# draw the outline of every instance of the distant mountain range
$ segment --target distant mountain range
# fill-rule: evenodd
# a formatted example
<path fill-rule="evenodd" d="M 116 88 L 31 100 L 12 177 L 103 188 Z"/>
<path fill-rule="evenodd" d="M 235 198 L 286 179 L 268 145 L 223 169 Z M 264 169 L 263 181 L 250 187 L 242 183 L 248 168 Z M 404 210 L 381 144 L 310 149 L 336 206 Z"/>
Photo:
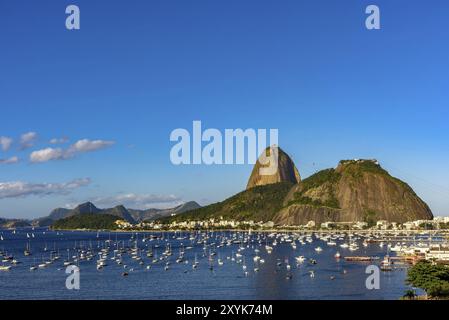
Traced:
<path fill-rule="evenodd" d="M 48 216 L 34 220 L 32 224 L 36 226 L 48 226 L 58 220 L 78 215 L 93 214 L 101 214 L 115 216 L 128 222 L 133 224 L 145 221 L 151 221 L 157 219 L 179 214 L 191 210 L 196 209 L 201 207 L 196 201 L 190 201 L 173 208 L 163 209 L 159 209 L 153 208 L 144 210 L 132 209 L 127 209 L 122 204 L 112 208 L 100 209 L 96 207 L 93 203 L 87 202 L 79 205 L 73 209 L 59 208 L 54 209 Z"/>
<path fill-rule="evenodd" d="M 18 219 L 14 219 L 0 218 L 0 228 L 14 228 L 31 226 L 31 222 L 27 220 Z"/>

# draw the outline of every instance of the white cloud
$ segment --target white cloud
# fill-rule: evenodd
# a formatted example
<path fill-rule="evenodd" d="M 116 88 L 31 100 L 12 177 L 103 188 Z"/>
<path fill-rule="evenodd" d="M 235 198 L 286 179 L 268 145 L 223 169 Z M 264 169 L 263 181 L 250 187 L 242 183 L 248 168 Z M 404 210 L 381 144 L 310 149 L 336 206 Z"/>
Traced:
<path fill-rule="evenodd" d="M 0 182 L 0 199 L 9 198 L 18 198 L 30 196 L 44 196 L 56 194 L 59 195 L 66 195 L 70 193 L 74 190 L 83 186 L 89 185 L 91 181 L 89 178 L 84 178 L 80 179 L 76 179 L 72 181 L 65 183 L 30 183 L 18 181 L 12 182 Z"/>
<path fill-rule="evenodd" d="M 1 136 L 0 139 L 0 145 L 2 150 L 4 151 L 8 151 L 12 145 L 13 139 L 9 138 L 10 137 Z"/>
<path fill-rule="evenodd" d="M 36 151 L 33 151 L 30 155 L 30 161 L 34 163 L 45 162 L 52 160 L 56 160 L 61 159 L 63 158 L 64 152 L 63 150 L 59 148 L 55 149 L 53 148 L 47 148 L 45 149 L 40 150 Z"/>
<path fill-rule="evenodd" d="M 16 156 L 11 157 L 6 159 L 0 159 L 0 164 L 14 164 L 19 162 L 19 158 Z"/>
<path fill-rule="evenodd" d="M 89 152 L 94 151 L 105 148 L 115 143 L 113 141 L 95 140 L 92 141 L 87 139 L 83 139 L 78 141 L 74 144 L 70 146 L 66 153 L 68 156 L 75 155 L 79 153 Z"/>
<path fill-rule="evenodd" d="M 20 141 L 21 149 L 25 149 L 29 148 L 33 146 L 35 141 L 37 138 L 37 133 L 35 132 L 27 132 L 29 133 L 22 134 L 21 137 Z"/>
<path fill-rule="evenodd" d="M 68 149 L 54 148 L 47 148 L 35 151 L 30 154 L 30 161 L 34 163 L 38 163 L 45 162 L 53 160 L 63 160 L 72 158 L 82 153 L 90 152 L 98 150 L 105 148 L 114 144 L 114 141 L 96 140 L 92 140 L 84 139 L 78 141 L 72 145 Z"/>
<path fill-rule="evenodd" d="M 54 138 L 50 140 L 50 144 L 63 144 L 69 141 L 70 140 L 66 137 L 62 137 L 64 138 Z"/>
<path fill-rule="evenodd" d="M 174 207 L 183 203 L 182 199 L 174 195 L 165 195 L 143 194 L 138 194 L 131 193 L 127 194 L 122 194 L 114 196 L 93 198 L 89 200 L 101 207 L 113 207 L 119 205 L 123 205 L 128 208 L 137 209 L 162 208 L 170 208 Z"/>

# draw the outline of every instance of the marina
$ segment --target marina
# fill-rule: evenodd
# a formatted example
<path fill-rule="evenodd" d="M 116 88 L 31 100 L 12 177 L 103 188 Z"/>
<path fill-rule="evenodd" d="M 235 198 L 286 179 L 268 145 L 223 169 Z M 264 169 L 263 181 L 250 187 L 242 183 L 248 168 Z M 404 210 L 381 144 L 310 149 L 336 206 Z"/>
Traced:
<path fill-rule="evenodd" d="M 125 232 L 54 231 L 43 228 L 33 230 L 1 230 L 0 251 L 0 281 L 3 289 L 0 294 L 0 299 L 209 299 L 399 299 L 409 287 L 405 284 L 406 272 L 409 265 L 418 259 L 425 259 L 427 255 L 439 255 L 444 258 L 445 251 L 435 251 L 434 246 L 444 247 L 444 236 L 424 234 L 415 235 L 414 239 L 397 238 L 397 242 L 384 241 L 385 245 L 379 247 L 380 234 L 337 231 L 329 232 L 293 232 L 275 231 L 271 232 L 231 231 Z M 366 266 L 376 264 L 381 270 L 381 290 L 369 290 L 365 288 Z M 65 288 L 66 268 L 72 265 L 79 267 L 81 282 L 81 290 L 69 290 Z"/>

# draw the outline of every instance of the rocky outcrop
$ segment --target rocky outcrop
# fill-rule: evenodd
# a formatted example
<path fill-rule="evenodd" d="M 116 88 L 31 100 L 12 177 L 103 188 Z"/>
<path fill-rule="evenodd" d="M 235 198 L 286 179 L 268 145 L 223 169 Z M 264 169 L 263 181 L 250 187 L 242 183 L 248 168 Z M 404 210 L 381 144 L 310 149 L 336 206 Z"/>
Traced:
<path fill-rule="evenodd" d="M 275 174 L 269 175 L 262 175 L 260 169 L 269 166 L 262 163 L 260 156 L 253 169 L 250 177 L 247 184 L 247 189 L 254 188 L 252 187 L 282 182 L 286 182 L 297 183 L 301 181 L 300 175 L 293 161 L 281 148 L 277 147 L 278 153 L 278 169 Z M 265 151 L 267 156 L 271 156 L 271 149 L 267 148 Z"/>
<path fill-rule="evenodd" d="M 432 219 L 433 215 L 430 209 L 405 182 L 393 177 L 374 160 L 351 160 L 347 161 L 341 161 L 337 168 L 324 170 L 306 179 L 292 188 L 284 201 L 284 207 L 274 218 L 277 224 L 304 224 L 312 220 L 318 223 L 329 221 L 340 222 L 363 221 L 374 223 L 379 220 L 402 223 L 408 221 L 423 219 Z"/>

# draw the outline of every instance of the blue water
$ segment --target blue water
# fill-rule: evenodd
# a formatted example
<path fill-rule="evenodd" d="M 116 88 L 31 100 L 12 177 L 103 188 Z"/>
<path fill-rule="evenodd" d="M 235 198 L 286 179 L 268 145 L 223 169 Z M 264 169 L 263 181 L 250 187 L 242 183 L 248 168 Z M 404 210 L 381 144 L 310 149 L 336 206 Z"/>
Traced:
<path fill-rule="evenodd" d="M 322 239 L 302 245 L 298 242 L 296 251 L 289 243 L 278 243 L 271 254 L 266 253 L 264 239 L 260 245 L 257 238 L 265 239 L 265 235 L 252 234 L 249 242 L 241 252 L 247 267 L 247 275 L 243 270 L 242 264 L 228 259 L 238 251 L 239 243 L 217 248 L 210 243 L 218 243 L 222 236 L 230 236 L 230 232 L 214 232 L 207 241 L 208 245 L 204 251 L 204 245 L 189 240 L 190 233 L 165 233 L 161 240 L 162 233 L 137 234 L 137 245 L 142 253 L 143 266 L 133 259 L 129 253 L 123 254 L 123 263 L 126 267 L 108 259 L 108 265 L 99 271 L 96 267 L 97 255 L 90 261 L 80 261 L 80 290 L 68 290 L 65 285 L 67 275 L 63 264 L 69 248 L 71 258 L 79 250 L 91 248 L 94 253 L 110 244 L 109 258 L 113 257 L 113 251 L 117 242 L 126 248 L 135 247 L 135 233 L 85 232 L 71 231 L 56 232 L 43 229 L 19 229 L 14 235 L 11 230 L 1 230 L 0 251 L 6 252 L 21 262 L 7 271 L 0 271 L 0 299 L 396 299 L 400 298 L 409 287 L 405 284 L 406 268 L 401 266 L 390 272 L 380 272 L 380 290 L 368 290 L 365 285 L 366 278 L 365 269 L 370 264 L 349 262 L 333 258 L 337 250 L 343 255 L 366 255 L 384 257 L 387 247 L 381 248 L 376 244 L 370 244 L 366 249 L 360 244 L 359 251 L 351 252 L 347 249 L 327 245 Z M 170 262 L 169 269 L 165 270 L 166 260 L 153 264 L 153 258 L 146 257 L 146 252 L 150 247 L 160 257 L 168 242 L 174 254 L 168 258 Z M 48 260 L 53 249 L 61 258 L 45 268 L 30 272 L 30 266 Z M 255 273 L 253 258 L 257 247 L 260 251 L 259 256 L 266 261 L 259 265 L 259 271 Z M 300 256 L 316 259 L 317 264 L 313 265 L 307 261 L 297 267 L 294 257 Z M 185 250 L 184 258 L 188 263 L 176 263 L 180 248 L 193 247 Z M 24 249 L 29 241 L 32 255 L 24 256 Z M 142 238 L 153 234 L 160 238 L 143 242 Z M 196 253 L 199 263 L 197 270 L 191 267 Z M 213 263 L 209 261 L 209 252 L 216 252 Z M 320 245 L 324 250 L 319 254 L 313 249 Z M 290 273 L 286 268 L 286 258 L 292 267 Z M 219 257 L 224 261 L 222 267 L 216 262 Z M 312 269 L 315 274 L 314 278 L 309 277 Z M 129 276 L 123 276 L 124 271 L 128 272 Z M 0 264 L 11 265 L 10 261 Z M 148 271 L 146 265 L 152 265 Z M 184 239 L 178 240 L 181 235 Z"/>

